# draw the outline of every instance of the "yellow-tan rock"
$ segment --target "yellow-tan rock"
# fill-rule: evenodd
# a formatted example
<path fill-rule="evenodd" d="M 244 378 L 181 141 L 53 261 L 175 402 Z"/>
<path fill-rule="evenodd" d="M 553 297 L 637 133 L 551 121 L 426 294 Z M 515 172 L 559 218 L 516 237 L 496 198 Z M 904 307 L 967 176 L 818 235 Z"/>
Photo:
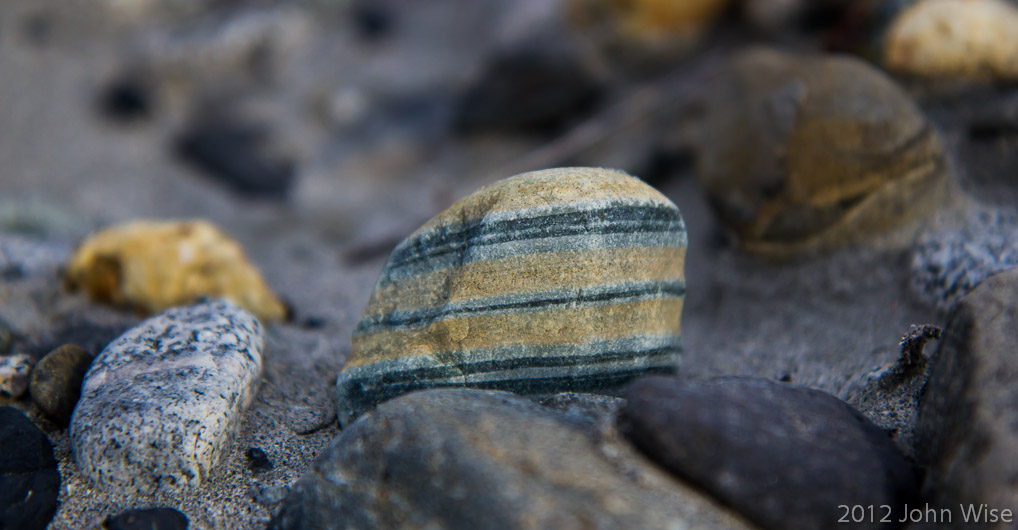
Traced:
<path fill-rule="evenodd" d="M 286 317 L 286 307 L 269 289 L 259 272 L 247 259 L 241 246 L 210 223 L 202 220 L 176 221 L 141 220 L 108 228 L 90 236 L 81 244 L 67 264 L 64 275 L 65 286 L 73 290 L 81 289 L 94 300 L 134 309 L 144 314 L 158 313 L 170 307 L 189 304 L 202 297 L 226 297 L 266 321 L 280 320 Z"/>
<path fill-rule="evenodd" d="M 856 58 L 836 56 L 797 56 L 766 49 L 754 49 L 738 55 L 717 87 L 713 87 L 698 154 L 699 177 L 719 218 L 738 235 L 745 250 L 767 257 L 781 259 L 860 242 L 899 227 L 904 229 L 948 199 L 953 182 L 939 138 L 915 104 L 888 76 Z"/>
<path fill-rule="evenodd" d="M 993 79 L 1018 80 L 1018 8 L 1004 0 L 923 0 L 915 3 L 897 15 L 885 34 L 884 61 L 889 69 L 899 73 L 927 77 L 948 77 L 978 80 Z"/>
<path fill-rule="evenodd" d="M 627 59 L 648 60 L 652 62 L 672 57 L 687 50 L 701 38 L 730 4 L 729 0 L 569 0 L 567 6 L 569 17 L 573 24 L 606 48 L 613 54 L 620 54 Z"/>

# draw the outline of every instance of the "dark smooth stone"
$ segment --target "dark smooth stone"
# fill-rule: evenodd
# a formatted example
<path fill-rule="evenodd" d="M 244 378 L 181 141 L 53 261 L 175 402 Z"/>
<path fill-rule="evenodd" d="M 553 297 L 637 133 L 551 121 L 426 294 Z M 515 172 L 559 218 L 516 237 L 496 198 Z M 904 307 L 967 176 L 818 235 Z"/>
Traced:
<path fill-rule="evenodd" d="M 508 50 L 495 57 L 487 66 L 480 77 L 463 95 L 454 113 L 454 125 L 459 132 L 466 133 L 489 131 L 553 132 L 594 105 L 602 92 L 598 77 L 585 65 L 577 54 L 534 47 Z"/>
<path fill-rule="evenodd" d="M 128 510 L 114 517 L 107 518 L 102 527 L 106 530 L 186 530 L 189 526 L 188 518 L 182 513 L 175 509 L 163 507 L 159 508 Z"/>
<path fill-rule="evenodd" d="M 371 42 L 380 40 L 386 37 L 393 31 L 394 19 L 392 12 L 385 7 L 370 1 L 360 1 L 351 6 L 350 18 L 359 35 L 363 40 Z"/>
<path fill-rule="evenodd" d="M 432 528 L 473 530 L 478 528 L 584 530 L 680 528 L 751 529 L 745 521 L 691 487 L 674 480 L 646 460 L 615 433 L 610 420 L 596 421 L 594 409 L 609 409 L 614 405 L 605 398 L 579 399 L 576 394 L 552 400 L 549 408 L 510 393 L 468 389 L 435 389 L 408 394 L 389 401 L 345 428 L 290 491 L 269 529 Z"/>
<path fill-rule="evenodd" d="M 1010 509 L 1013 517 L 1018 511 L 1018 385 L 1018 356 L 1015 345 L 1018 340 L 1018 269 L 991 276 L 961 299 L 949 318 L 939 349 L 932 357 L 930 375 L 920 400 L 919 422 L 917 428 L 919 461 L 929 469 L 929 479 L 936 502 L 948 507 L 985 505 L 989 509 Z"/>
<path fill-rule="evenodd" d="M 268 152 L 265 146 L 271 132 L 267 127 L 235 118 L 212 118 L 195 121 L 176 141 L 176 153 L 183 159 L 192 164 L 210 177 L 243 196 L 279 199 L 285 199 L 293 187 L 296 175 L 296 166 L 293 160 L 284 156 Z"/>
<path fill-rule="evenodd" d="M 891 519 L 898 522 L 904 505 L 917 499 L 916 478 L 912 466 L 897 449 L 888 435 L 843 401 L 822 392 L 763 379 L 739 377 L 726 377 L 703 381 L 650 376 L 633 384 L 627 391 L 628 402 L 619 415 L 622 430 L 644 453 L 677 476 L 696 484 L 765 529 L 810 530 L 843 528 L 841 506 L 891 506 Z M 852 528 L 889 528 L 896 524 L 880 525 L 881 511 L 875 522 L 853 523 Z"/>
<path fill-rule="evenodd" d="M 10 325 L 0 317 L 0 355 L 4 355 L 7 354 L 13 341 L 13 334 Z"/>
<path fill-rule="evenodd" d="M 46 416 L 60 426 L 67 426 L 80 394 L 82 381 L 92 362 L 93 356 L 77 345 L 67 344 L 52 351 L 42 358 L 34 367 L 29 378 L 29 390 L 32 400 Z"/>
<path fill-rule="evenodd" d="M 57 510 L 60 485 L 60 475 L 53 454 L 53 448 L 47 436 L 22 413 L 12 407 L 0 407 L 0 529 L 13 529 L 24 530 L 45 529 Z"/>
<path fill-rule="evenodd" d="M 99 105 L 102 114 L 111 119 L 123 122 L 135 121 L 148 117 L 152 112 L 154 104 L 153 89 L 147 81 L 139 77 L 133 76 L 126 76 L 114 80 L 104 89 L 100 96 Z"/>

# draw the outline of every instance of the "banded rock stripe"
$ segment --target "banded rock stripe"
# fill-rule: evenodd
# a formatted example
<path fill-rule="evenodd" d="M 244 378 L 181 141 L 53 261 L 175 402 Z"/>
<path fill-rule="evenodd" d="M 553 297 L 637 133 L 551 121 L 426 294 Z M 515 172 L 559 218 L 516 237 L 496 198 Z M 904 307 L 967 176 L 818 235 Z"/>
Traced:
<path fill-rule="evenodd" d="M 569 391 L 600 392 L 618 386 L 641 374 L 674 372 L 680 352 L 680 321 L 685 291 L 684 261 L 687 238 L 682 216 L 674 204 L 647 184 L 620 171 L 596 168 L 560 168 L 526 173 L 495 183 L 454 204 L 400 243 L 388 259 L 354 335 L 351 356 L 337 380 L 339 421 L 344 425 L 381 401 L 418 389 L 455 386 L 537 393 Z"/>

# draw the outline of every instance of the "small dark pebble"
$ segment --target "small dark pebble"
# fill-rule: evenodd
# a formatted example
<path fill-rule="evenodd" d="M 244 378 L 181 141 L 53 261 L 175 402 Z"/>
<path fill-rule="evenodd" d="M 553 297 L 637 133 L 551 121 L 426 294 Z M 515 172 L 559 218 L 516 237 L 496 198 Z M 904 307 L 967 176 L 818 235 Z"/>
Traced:
<path fill-rule="evenodd" d="M 10 349 L 13 339 L 13 334 L 9 324 L 2 318 L 0 318 L 0 355 L 6 355 Z"/>
<path fill-rule="evenodd" d="M 301 323 L 301 327 L 305 329 L 314 330 L 322 329 L 327 323 L 327 319 L 323 317 L 317 316 L 306 316 Z"/>
<path fill-rule="evenodd" d="M 626 393 L 627 403 L 618 415 L 621 429 L 642 452 L 676 475 L 697 485 L 765 529 L 814 530 L 842 528 L 838 505 L 891 506 L 893 522 L 901 519 L 903 506 L 919 498 L 915 471 L 885 432 L 868 421 L 863 415 L 839 399 L 819 391 L 763 379 L 743 377 L 723 377 L 704 381 L 650 376 L 633 384 Z M 889 528 L 879 524 L 879 518 L 851 526 L 855 528 Z"/>
<path fill-rule="evenodd" d="M 245 456 L 247 460 L 249 469 L 253 472 L 256 473 L 267 471 L 273 468 L 273 463 L 262 449 L 255 447 L 249 447 L 245 452 Z"/>
<path fill-rule="evenodd" d="M 283 200 L 288 196 L 295 182 L 296 168 L 295 162 L 287 157 L 267 152 L 265 145 L 270 133 L 267 127 L 237 119 L 223 118 L 197 120 L 179 136 L 175 144 L 176 154 L 209 176 L 242 196 Z"/>
<path fill-rule="evenodd" d="M 11 529 L 26 530 L 45 529 L 57 510 L 60 485 L 60 475 L 53 454 L 53 449 L 48 437 L 21 412 L 11 407 L 0 407 L 0 529 Z"/>
<path fill-rule="evenodd" d="M 122 122 L 135 121 L 148 117 L 153 109 L 153 99 L 152 88 L 141 78 L 128 76 L 114 80 L 105 88 L 100 96 L 99 106 L 103 116 Z"/>
<path fill-rule="evenodd" d="M 578 54 L 532 47 L 503 51 L 487 65 L 481 77 L 463 95 L 455 111 L 454 126 L 458 132 L 467 133 L 496 131 L 550 133 L 556 132 L 596 103 L 602 91 L 599 79 L 582 61 Z"/>
<path fill-rule="evenodd" d="M 77 345 L 67 344 L 52 351 L 43 357 L 34 367 L 29 377 L 29 390 L 32 400 L 46 416 L 59 426 L 67 426 L 79 397 L 82 381 L 92 362 L 93 356 Z"/>
<path fill-rule="evenodd" d="M 360 38 L 366 41 L 372 42 L 380 40 L 386 37 L 392 32 L 394 21 L 392 14 L 385 7 L 376 5 L 372 2 L 361 1 L 352 6 L 350 16 Z"/>
<path fill-rule="evenodd" d="M 108 517 L 103 524 L 104 530 L 186 530 L 189 526 L 188 518 L 176 509 L 163 507 L 159 508 L 128 510 L 116 516 Z"/>

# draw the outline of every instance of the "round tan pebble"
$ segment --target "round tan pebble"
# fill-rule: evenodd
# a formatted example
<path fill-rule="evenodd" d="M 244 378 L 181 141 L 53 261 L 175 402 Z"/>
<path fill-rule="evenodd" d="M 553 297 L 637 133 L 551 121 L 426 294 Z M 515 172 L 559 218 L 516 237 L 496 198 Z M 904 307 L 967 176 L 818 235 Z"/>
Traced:
<path fill-rule="evenodd" d="M 889 77 L 856 58 L 836 56 L 797 56 L 767 49 L 753 49 L 737 56 L 722 81 L 712 92 L 699 149 L 698 174 L 716 213 L 738 235 L 745 250 L 766 257 L 780 259 L 855 243 L 904 225 L 945 201 L 953 183 L 938 136 L 914 103 Z"/>
<path fill-rule="evenodd" d="M 916 2 L 898 15 L 885 34 L 884 61 L 889 69 L 899 73 L 927 77 L 952 77 L 979 80 L 995 79 L 1018 80 L 1018 8 L 1004 0 L 924 0 Z"/>
<path fill-rule="evenodd" d="M 47 417 L 60 425 L 66 425 L 78 400 L 83 379 L 93 360 L 93 356 L 77 345 L 69 344 L 57 348 L 47 354 L 35 365 L 29 377 L 29 390 L 32 400 Z"/>

